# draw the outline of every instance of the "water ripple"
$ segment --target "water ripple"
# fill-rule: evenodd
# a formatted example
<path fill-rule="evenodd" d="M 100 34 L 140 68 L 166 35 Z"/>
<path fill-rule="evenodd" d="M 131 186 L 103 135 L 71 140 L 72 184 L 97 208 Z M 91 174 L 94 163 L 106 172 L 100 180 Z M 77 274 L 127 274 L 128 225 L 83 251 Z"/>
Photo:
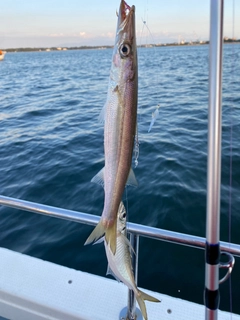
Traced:
<path fill-rule="evenodd" d="M 1 194 L 46 204 L 100 215 L 103 207 L 103 189 L 89 181 L 104 165 L 103 142 L 103 126 L 96 121 L 105 101 L 112 50 L 83 50 L 78 51 L 21 53 L 9 53 L 0 65 L 1 122 L 0 131 L 0 158 Z M 139 48 L 139 106 L 138 123 L 140 146 L 139 164 L 135 171 L 139 184 L 138 188 L 127 188 L 124 198 L 128 205 L 129 221 L 201 236 L 205 236 L 208 95 L 208 46 L 193 47 Z M 90 231 L 90 227 L 7 208 L 0 208 L 0 245 L 11 249 L 75 268 L 104 275 L 106 264 L 102 247 L 84 247 L 83 243 Z M 232 187 L 232 242 L 239 242 L 239 215 L 240 199 L 238 195 L 240 176 L 240 154 L 238 144 L 240 132 L 239 111 L 240 94 L 239 90 L 240 46 L 227 45 L 224 51 L 223 80 L 222 194 L 221 209 L 221 239 L 228 239 L 228 214 L 230 157 L 232 157 L 233 178 Z M 173 288 L 184 284 L 184 289 L 181 297 L 199 302 L 199 295 L 192 292 L 188 276 L 196 268 L 196 287 L 203 288 L 204 258 L 191 250 L 191 261 L 187 261 L 190 252 L 181 248 L 144 239 L 141 243 L 139 279 L 140 285 L 177 296 Z M 153 111 L 160 103 L 159 116 L 150 133 L 147 133 Z M 235 296 L 239 296 L 239 288 L 234 287 Z M 155 275 L 160 278 L 160 287 L 155 280 Z M 149 245 L 153 254 L 149 255 Z"/>

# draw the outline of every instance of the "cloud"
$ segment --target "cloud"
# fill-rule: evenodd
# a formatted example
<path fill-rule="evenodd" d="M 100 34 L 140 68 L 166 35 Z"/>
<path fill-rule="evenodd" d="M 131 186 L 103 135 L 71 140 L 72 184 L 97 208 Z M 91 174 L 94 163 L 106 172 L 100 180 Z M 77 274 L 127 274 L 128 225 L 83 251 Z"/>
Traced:
<path fill-rule="evenodd" d="M 62 33 L 53 33 L 48 35 L 50 36 L 48 37 L 64 37 L 64 34 Z"/>
<path fill-rule="evenodd" d="M 113 32 L 108 32 L 106 33 L 101 33 L 101 37 L 108 38 L 112 39 L 113 37 L 114 39 L 115 35 Z"/>
<path fill-rule="evenodd" d="M 82 32 L 76 33 L 76 32 L 74 33 L 53 33 L 49 34 L 49 37 L 57 38 L 62 37 L 80 37 L 85 39 L 86 38 L 91 38 L 91 37 L 89 34 L 88 36 L 86 32 Z"/>

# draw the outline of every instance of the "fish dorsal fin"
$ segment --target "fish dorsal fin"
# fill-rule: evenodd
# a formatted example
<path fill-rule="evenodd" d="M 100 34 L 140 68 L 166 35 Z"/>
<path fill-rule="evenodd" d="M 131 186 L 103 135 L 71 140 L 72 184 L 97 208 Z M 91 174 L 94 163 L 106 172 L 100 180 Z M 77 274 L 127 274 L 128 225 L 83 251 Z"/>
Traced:
<path fill-rule="evenodd" d="M 107 271 L 106 275 L 112 275 L 118 282 L 122 282 L 120 280 L 114 273 L 110 267 L 108 263 Z"/>
<path fill-rule="evenodd" d="M 91 180 L 91 182 L 96 183 L 102 186 L 103 188 L 104 186 L 104 168 L 106 167 L 103 167 Z"/>
<path fill-rule="evenodd" d="M 132 186 L 137 187 L 138 185 L 138 183 L 132 168 L 130 168 L 128 179 L 126 184 L 130 186 Z"/>

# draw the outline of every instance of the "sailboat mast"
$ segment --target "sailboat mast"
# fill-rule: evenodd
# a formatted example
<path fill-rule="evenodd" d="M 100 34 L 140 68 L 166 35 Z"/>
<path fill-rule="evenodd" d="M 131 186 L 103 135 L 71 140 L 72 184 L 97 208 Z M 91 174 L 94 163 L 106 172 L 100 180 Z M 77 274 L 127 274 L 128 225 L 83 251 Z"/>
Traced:
<path fill-rule="evenodd" d="M 205 319 L 210 320 L 217 320 L 219 303 L 220 298 L 219 293 L 219 271 L 220 249 L 219 237 L 220 223 L 220 196 L 221 174 L 221 111 L 222 89 L 222 59 L 223 37 L 223 10 L 224 0 L 211 0 L 210 17 L 210 33 L 209 56 L 209 92 L 208 147 L 208 163 L 207 186 L 207 207 L 206 230 L 205 282 Z"/>

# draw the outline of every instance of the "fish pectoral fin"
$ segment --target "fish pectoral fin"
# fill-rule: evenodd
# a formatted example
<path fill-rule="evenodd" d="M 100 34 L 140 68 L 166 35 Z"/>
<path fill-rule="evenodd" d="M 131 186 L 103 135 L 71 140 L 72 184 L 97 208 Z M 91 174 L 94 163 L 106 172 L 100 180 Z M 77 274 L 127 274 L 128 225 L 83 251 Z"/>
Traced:
<path fill-rule="evenodd" d="M 116 276 L 112 270 L 108 264 L 107 271 L 106 275 L 111 275 L 119 282 L 121 282 L 119 278 Z"/>
<path fill-rule="evenodd" d="M 147 315 L 146 306 L 144 300 L 146 300 L 154 302 L 161 302 L 161 301 L 149 295 L 138 289 L 138 293 L 135 295 L 140 308 L 142 314 L 145 320 L 149 319 L 148 318 Z"/>
<path fill-rule="evenodd" d="M 130 168 L 128 179 L 126 184 L 130 186 L 132 186 L 137 187 L 138 185 L 138 183 L 132 168 Z"/>
<path fill-rule="evenodd" d="M 104 168 L 106 167 L 103 167 L 91 180 L 91 182 L 96 183 L 102 186 L 103 188 L 104 186 Z"/>
<path fill-rule="evenodd" d="M 117 229 L 117 218 L 116 220 L 115 218 L 114 223 L 112 226 L 105 229 L 105 239 L 107 243 L 107 244 L 110 248 L 114 256 L 116 252 L 116 247 Z"/>
<path fill-rule="evenodd" d="M 89 244 L 96 241 L 97 240 L 103 236 L 105 232 L 105 229 L 103 225 L 102 226 L 102 222 L 100 219 L 100 221 L 89 236 L 84 244 L 85 245 Z"/>

